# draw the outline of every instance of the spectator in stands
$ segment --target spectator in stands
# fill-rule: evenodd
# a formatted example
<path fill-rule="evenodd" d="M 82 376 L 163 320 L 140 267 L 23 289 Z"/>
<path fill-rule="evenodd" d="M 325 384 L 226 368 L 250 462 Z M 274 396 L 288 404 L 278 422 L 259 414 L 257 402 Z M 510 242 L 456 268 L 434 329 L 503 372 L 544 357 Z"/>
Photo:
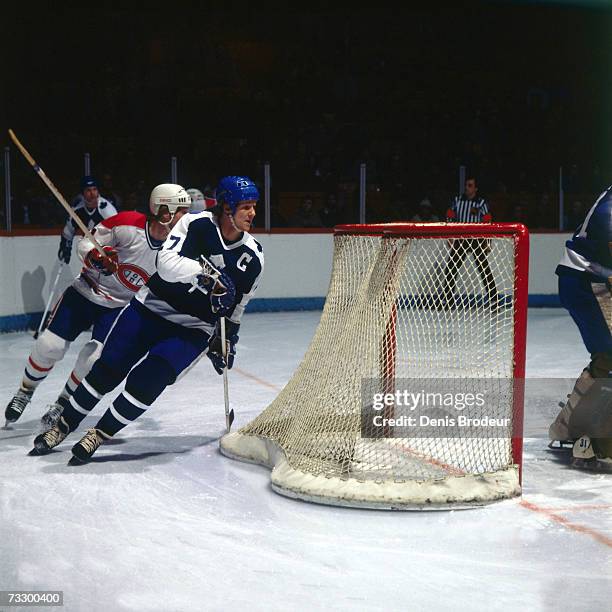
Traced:
<path fill-rule="evenodd" d="M 511 217 L 509 220 L 511 222 L 521 223 L 528 226 L 528 220 L 526 211 L 524 203 L 519 203 L 514 206 L 512 210 Z"/>
<path fill-rule="evenodd" d="M 337 199 L 334 193 L 329 193 L 326 198 L 325 204 L 319 212 L 321 222 L 324 227 L 333 227 L 338 224 L 338 212 Z"/>
<path fill-rule="evenodd" d="M 124 206 L 124 210 L 138 210 L 139 201 L 137 192 L 129 192 L 125 199 Z"/>
<path fill-rule="evenodd" d="M 271 202 L 270 207 L 270 228 L 284 228 L 290 226 L 286 218 L 283 214 L 278 203 Z M 263 222 L 259 224 L 263 226 Z"/>
<path fill-rule="evenodd" d="M 578 200 L 574 200 L 571 205 L 568 212 L 564 217 L 563 229 L 573 232 L 584 220 L 585 214 L 584 207 L 582 202 Z"/>
<path fill-rule="evenodd" d="M 302 200 L 298 208 L 293 216 L 290 220 L 290 227 L 321 227 L 322 223 L 319 214 L 314 209 L 312 197 L 310 195 L 306 195 Z"/>
<path fill-rule="evenodd" d="M 416 214 L 412 216 L 410 220 L 414 222 L 438 222 L 439 218 L 434 212 L 431 202 L 427 197 L 420 202 L 418 206 L 418 210 Z"/>
<path fill-rule="evenodd" d="M 137 207 L 134 209 L 144 214 L 148 214 L 149 210 L 149 192 L 146 186 L 146 181 L 143 179 L 139 179 L 134 193 L 135 193 L 137 201 Z"/>
<path fill-rule="evenodd" d="M 123 200 L 113 185 L 113 179 L 111 173 L 103 173 L 102 180 L 100 187 L 100 194 L 105 198 L 119 211 L 123 209 Z"/>
<path fill-rule="evenodd" d="M 531 218 L 531 228 L 546 228 L 550 229 L 554 227 L 556 215 L 551 197 L 549 193 L 543 192 L 540 197 Z"/>

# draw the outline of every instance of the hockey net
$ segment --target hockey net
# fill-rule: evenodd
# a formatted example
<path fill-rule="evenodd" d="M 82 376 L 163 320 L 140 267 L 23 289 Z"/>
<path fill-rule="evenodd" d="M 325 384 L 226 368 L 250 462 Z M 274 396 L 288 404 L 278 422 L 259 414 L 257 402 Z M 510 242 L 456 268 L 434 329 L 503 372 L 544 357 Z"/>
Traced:
<path fill-rule="evenodd" d="M 528 236 L 524 226 L 517 224 L 383 224 L 339 227 L 335 228 L 333 274 L 320 322 L 305 357 L 291 379 L 268 408 L 244 428 L 223 437 L 219 448 L 228 457 L 270 466 L 273 490 L 289 496 L 327 504 L 392 509 L 462 507 L 521 495 L 520 476 L 527 289 Z M 484 405 L 461 411 L 455 404 L 435 405 L 438 398 L 484 397 Z M 406 401 L 406 391 L 431 397 L 434 405 Z M 459 415 L 469 420 L 458 426 Z"/>

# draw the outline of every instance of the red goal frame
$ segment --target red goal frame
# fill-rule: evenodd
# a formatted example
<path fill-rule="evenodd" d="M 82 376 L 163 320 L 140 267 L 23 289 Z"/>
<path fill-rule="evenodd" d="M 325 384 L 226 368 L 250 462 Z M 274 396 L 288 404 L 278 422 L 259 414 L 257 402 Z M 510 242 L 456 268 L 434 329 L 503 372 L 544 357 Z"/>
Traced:
<path fill-rule="evenodd" d="M 361 224 L 345 224 L 334 227 L 334 236 L 351 235 L 361 235 L 387 237 L 466 238 L 513 238 L 515 243 L 514 290 L 514 311 L 513 315 L 514 341 L 513 353 L 514 357 L 513 370 L 514 399 L 513 410 L 512 449 L 513 459 L 519 466 L 519 476 L 522 480 L 523 425 L 527 322 L 529 255 L 529 232 L 525 225 L 517 223 L 400 223 Z M 383 355 L 388 364 L 395 361 L 395 355 Z M 387 328 L 393 333 L 393 321 L 388 321 Z"/>

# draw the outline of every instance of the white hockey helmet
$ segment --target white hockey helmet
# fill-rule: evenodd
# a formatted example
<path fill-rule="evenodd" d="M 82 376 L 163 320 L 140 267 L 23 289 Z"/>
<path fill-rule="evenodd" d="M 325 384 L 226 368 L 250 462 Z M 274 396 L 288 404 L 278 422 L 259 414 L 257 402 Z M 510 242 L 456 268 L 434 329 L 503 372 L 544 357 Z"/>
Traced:
<path fill-rule="evenodd" d="M 195 213 L 204 211 L 207 207 L 204 195 L 199 189 L 195 188 L 190 188 L 185 191 L 190 195 L 191 199 L 191 203 L 190 212 Z"/>
<path fill-rule="evenodd" d="M 191 197 L 183 187 L 177 184 L 172 184 L 165 183 L 156 186 L 151 193 L 149 203 L 150 210 L 153 216 L 157 217 L 161 206 L 166 206 L 172 217 L 178 208 L 190 207 L 192 202 Z"/>

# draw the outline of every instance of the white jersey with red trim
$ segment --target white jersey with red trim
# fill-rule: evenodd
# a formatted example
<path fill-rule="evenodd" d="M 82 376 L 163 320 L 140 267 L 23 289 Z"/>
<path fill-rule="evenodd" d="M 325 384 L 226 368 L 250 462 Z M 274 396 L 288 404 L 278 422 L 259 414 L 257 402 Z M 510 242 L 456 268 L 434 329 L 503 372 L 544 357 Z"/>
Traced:
<path fill-rule="evenodd" d="M 79 276 L 74 281 L 72 286 L 82 295 L 96 304 L 113 308 L 124 306 L 147 281 L 156 270 L 156 258 L 163 241 L 155 241 L 150 234 L 146 216 L 137 211 L 123 211 L 101 222 L 93 229 L 94 236 L 101 246 L 109 246 L 116 250 L 118 255 L 118 270 L 112 275 L 107 276 L 85 263 Z M 78 244 L 78 256 L 85 262 L 87 254 L 95 245 L 85 236 Z"/>

